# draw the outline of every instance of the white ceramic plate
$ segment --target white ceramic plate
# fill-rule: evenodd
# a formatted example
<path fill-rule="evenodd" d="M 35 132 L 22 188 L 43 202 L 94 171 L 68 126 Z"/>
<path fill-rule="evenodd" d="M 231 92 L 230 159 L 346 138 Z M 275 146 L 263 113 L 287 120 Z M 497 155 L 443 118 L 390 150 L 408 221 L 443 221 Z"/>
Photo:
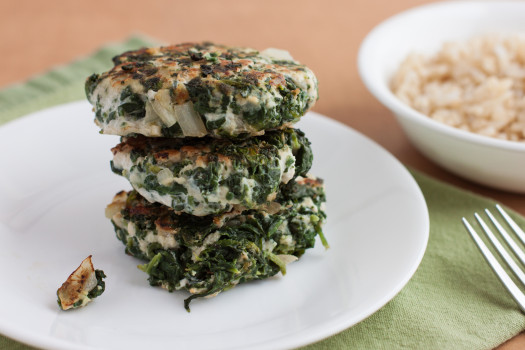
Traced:
<path fill-rule="evenodd" d="M 55 349 L 147 349 L 158 348 L 233 349 L 292 348 L 318 341 L 354 325 L 378 310 L 397 294 L 413 275 L 425 251 L 429 226 L 426 204 L 418 186 L 403 166 L 392 156 L 373 142 L 348 127 L 315 113 L 310 113 L 299 125 L 311 140 L 315 156 L 312 172 L 326 181 L 328 202 L 328 222 L 324 230 L 331 247 L 327 251 L 319 243 L 297 262 L 290 265 L 286 276 L 241 285 L 214 298 L 195 300 L 191 305 L 191 314 L 183 309 L 183 299 L 189 296 L 184 292 L 171 293 L 149 286 L 145 274 L 135 267 L 141 262 L 124 254 L 124 247 L 115 237 L 111 224 L 104 216 L 104 208 L 117 191 L 130 188 L 125 180 L 111 173 L 109 168 L 110 148 L 118 143 L 118 137 L 99 135 L 89 105 L 83 101 L 45 110 L 17 120 L 0 128 L 0 263 L 0 333 L 37 347 Z M 72 271 L 91 253 L 95 267 L 107 273 L 105 293 L 85 308 L 64 312 L 57 308 L 55 291 Z"/>

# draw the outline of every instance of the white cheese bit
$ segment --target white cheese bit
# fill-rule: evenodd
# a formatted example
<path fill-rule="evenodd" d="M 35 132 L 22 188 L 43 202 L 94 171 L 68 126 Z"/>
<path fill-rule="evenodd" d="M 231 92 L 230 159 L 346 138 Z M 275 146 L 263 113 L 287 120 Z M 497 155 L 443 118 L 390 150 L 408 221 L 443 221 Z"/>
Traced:
<path fill-rule="evenodd" d="M 172 199 L 170 195 L 169 194 L 161 195 L 156 191 L 149 191 L 145 189 L 140 187 L 136 187 L 136 186 L 133 182 L 132 185 L 137 192 L 147 200 L 152 203 L 157 202 L 165 205 L 171 207 L 172 205 Z"/>
<path fill-rule="evenodd" d="M 164 235 L 156 233 L 152 231 L 148 231 L 144 239 L 138 239 L 139 244 L 139 248 L 143 253 L 148 254 L 148 246 L 153 243 L 159 243 L 163 249 L 173 249 L 178 247 L 178 244 L 175 239 L 174 235 Z"/>
<path fill-rule="evenodd" d="M 259 100 L 256 96 L 252 95 L 248 95 L 246 98 L 242 97 L 240 94 L 236 97 L 236 101 L 239 107 L 245 107 L 249 109 L 253 109 L 259 107 Z"/>
<path fill-rule="evenodd" d="M 127 229 L 129 235 L 131 236 L 135 236 L 136 234 L 136 228 L 134 224 L 132 222 L 128 222 Z"/>
<path fill-rule="evenodd" d="M 131 172 L 129 168 L 124 168 L 124 170 L 129 171 L 130 171 L 129 176 L 129 180 L 134 187 L 141 187 L 144 183 L 145 178 L 145 174 L 136 170 Z"/>
<path fill-rule="evenodd" d="M 263 250 L 268 252 L 272 252 L 273 250 L 277 245 L 277 243 L 273 240 L 269 239 L 271 240 L 264 240 L 262 244 L 262 246 Z"/>
<path fill-rule="evenodd" d="M 188 282 L 187 278 L 182 278 L 184 279 L 181 279 L 176 287 L 177 290 L 182 289 L 188 284 Z"/>
<path fill-rule="evenodd" d="M 225 113 L 205 113 L 204 116 L 207 121 L 214 121 L 225 117 L 225 122 L 221 125 L 220 129 L 224 131 L 229 134 L 250 133 L 252 136 L 263 135 L 265 131 L 264 130 L 256 131 L 254 127 L 245 122 L 245 120 L 234 113 L 229 105 Z"/>
<path fill-rule="evenodd" d="M 233 170 L 233 165 L 231 160 L 227 158 L 226 160 L 225 158 L 226 164 L 222 163 L 221 162 L 221 166 L 220 173 L 223 179 L 224 179 L 230 176 L 234 169 Z"/>
<path fill-rule="evenodd" d="M 197 247 L 192 247 L 192 259 L 195 263 L 197 261 L 198 257 L 203 250 L 209 245 L 216 242 L 220 237 L 220 233 L 221 232 L 217 231 L 213 233 L 208 235 L 203 241 L 202 245 Z"/>
<path fill-rule="evenodd" d="M 241 182 L 241 186 L 243 187 L 243 197 L 247 204 L 251 205 L 255 204 L 252 201 L 253 190 L 257 185 L 256 181 L 254 179 L 242 178 Z M 245 189 L 246 191 L 245 193 L 244 191 Z"/>
<path fill-rule="evenodd" d="M 309 208 L 313 211 L 316 212 L 318 212 L 317 206 L 316 206 L 311 197 L 304 197 L 300 204 L 298 205 Z"/>
<path fill-rule="evenodd" d="M 272 94 L 262 94 L 261 98 L 263 99 L 261 101 L 264 106 L 265 104 L 265 109 L 272 109 L 276 107 L 277 106 L 276 97 Z"/>
<path fill-rule="evenodd" d="M 95 122 L 102 130 L 102 134 L 119 135 L 124 136 L 135 133 L 142 134 L 152 137 L 158 137 L 162 136 L 161 127 L 162 129 L 162 123 L 160 119 L 150 120 L 146 120 L 146 118 L 141 119 L 131 122 L 127 118 L 123 117 L 118 117 L 106 123 L 102 123 L 97 120 Z"/>
<path fill-rule="evenodd" d="M 295 173 L 295 157 L 293 156 L 292 149 L 288 146 L 287 146 L 278 151 L 279 157 L 279 164 L 281 171 L 282 175 L 281 182 L 285 184 L 287 183 L 294 177 Z M 286 167 L 286 163 L 289 158 L 292 158 L 294 161 L 290 166 L 286 172 L 285 173 Z"/>
<path fill-rule="evenodd" d="M 114 166 L 119 169 L 121 169 L 129 171 L 131 168 L 133 164 L 130 157 L 130 153 L 126 152 L 118 152 L 114 155 L 113 162 Z"/>
<path fill-rule="evenodd" d="M 114 221 L 114 222 L 118 227 L 123 228 L 125 227 L 123 217 L 121 213 L 119 212 L 115 214 L 110 218 L 110 219 Z M 119 211 L 121 210 L 120 208 Z"/>
<path fill-rule="evenodd" d="M 281 245 L 290 246 L 294 245 L 294 241 L 292 235 L 284 235 L 280 237 L 280 242 L 279 242 Z"/>
<path fill-rule="evenodd" d="M 120 97 L 121 91 L 112 87 L 111 84 L 112 83 L 110 79 L 104 79 L 97 85 L 91 96 L 93 98 L 90 101 L 93 106 L 95 106 L 97 102 L 97 98 L 99 98 L 99 105 L 103 107 L 102 112 L 106 112 L 106 113 L 110 110 L 116 110 L 120 101 Z"/>
<path fill-rule="evenodd" d="M 121 192 L 115 196 L 112 202 L 107 206 L 105 210 L 105 214 L 106 218 L 111 219 L 115 217 L 120 216 L 121 218 L 120 211 L 124 208 L 127 197 L 127 195 L 123 192 Z"/>

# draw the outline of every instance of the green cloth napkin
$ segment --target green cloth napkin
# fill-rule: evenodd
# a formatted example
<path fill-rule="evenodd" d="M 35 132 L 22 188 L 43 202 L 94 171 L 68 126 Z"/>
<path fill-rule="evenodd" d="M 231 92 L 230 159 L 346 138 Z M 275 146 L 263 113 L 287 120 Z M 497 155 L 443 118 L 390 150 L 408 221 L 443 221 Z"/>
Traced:
<path fill-rule="evenodd" d="M 426 253 L 418 270 L 403 290 L 383 308 L 359 324 L 325 340 L 304 348 L 310 350 L 333 349 L 469 349 L 490 349 L 525 330 L 525 316 L 502 286 L 483 259 L 460 222 L 462 215 L 472 219 L 472 212 L 495 206 L 493 201 L 464 191 L 432 179 L 413 170 L 414 176 L 425 196 L 428 206 L 430 218 L 430 236 Z M 0 91 L 0 124 L 34 111 L 54 105 L 85 98 L 83 84 L 85 78 L 94 72 L 102 72 L 112 66 L 111 57 L 121 52 L 151 44 L 151 40 L 132 38 L 125 42 L 105 47 L 91 56 L 51 71 L 22 84 Z M 0 335 L 0 350 L 26 350 L 31 348 Z M 511 211 L 510 213 L 520 226 L 525 228 L 525 219 Z"/>

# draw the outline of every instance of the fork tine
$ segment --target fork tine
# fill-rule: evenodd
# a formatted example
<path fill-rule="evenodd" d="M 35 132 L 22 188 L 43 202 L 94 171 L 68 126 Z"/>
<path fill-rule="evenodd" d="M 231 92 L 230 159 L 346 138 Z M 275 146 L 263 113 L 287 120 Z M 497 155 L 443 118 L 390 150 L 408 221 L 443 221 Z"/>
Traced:
<path fill-rule="evenodd" d="M 486 234 L 493 244 L 496 249 L 502 257 L 503 259 L 516 275 L 524 285 L 525 283 L 525 275 L 505 249 L 494 235 L 491 230 L 487 225 L 476 212 L 474 215 Z"/>
<path fill-rule="evenodd" d="M 525 253 L 521 250 L 517 244 L 503 227 L 494 217 L 491 212 L 487 209 L 485 209 L 486 214 L 511 248 L 522 263 L 523 264 L 525 265 Z"/>
<path fill-rule="evenodd" d="M 525 312 L 525 296 L 505 271 L 490 251 L 482 240 L 474 230 L 467 220 L 463 216 L 462 221 L 464 225 L 476 244 L 476 245 L 484 256 L 492 269 L 516 302 L 517 302 L 521 309 L 521 310 Z"/>
<path fill-rule="evenodd" d="M 525 233 L 517 224 L 504 210 L 499 204 L 496 204 L 496 207 L 500 213 L 504 218 L 509 225 L 520 239 L 524 245 L 525 243 Z"/>

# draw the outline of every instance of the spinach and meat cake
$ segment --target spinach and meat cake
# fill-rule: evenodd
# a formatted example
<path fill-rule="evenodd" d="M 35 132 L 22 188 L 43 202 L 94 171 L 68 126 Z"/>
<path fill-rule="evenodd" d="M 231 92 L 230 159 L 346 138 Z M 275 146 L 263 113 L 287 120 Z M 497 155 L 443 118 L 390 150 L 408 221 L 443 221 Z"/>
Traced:
<path fill-rule="evenodd" d="M 297 177 L 282 188 L 276 200 L 263 209 L 230 212 L 214 216 L 198 217 L 186 214 L 177 214 L 170 208 L 158 203 L 150 203 L 135 191 L 118 193 L 106 210 L 106 215 L 113 223 L 118 239 L 124 243 L 126 253 L 146 261 L 138 267 L 147 273 L 151 285 L 160 286 L 170 291 L 186 290 L 192 295 L 185 300 L 185 306 L 188 311 L 190 301 L 199 297 L 214 296 L 243 282 L 267 278 L 280 272 L 285 273 L 287 263 L 296 260 L 309 248 L 314 246 L 318 234 L 324 246 L 328 246 L 320 228 L 325 220 L 324 206 L 325 196 L 322 180 L 311 177 Z"/>
<path fill-rule="evenodd" d="M 202 137 L 208 135 L 218 137 L 244 137 L 264 134 L 264 130 L 288 127 L 299 120 L 318 98 L 316 77 L 310 69 L 294 60 L 284 51 L 272 49 L 261 52 L 250 48 L 232 47 L 205 42 L 183 44 L 153 48 L 147 48 L 126 52 L 113 58 L 114 67 L 105 73 L 92 75 L 86 80 L 85 89 L 88 100 L 94 107 L 96 124 L 100 127 L 102 133 L 121 135 L 140 134 L 150 137 Z"/>
<path fill-rule="evenodd" d="M 157 202 L 172 208 L 177 212 L 182 212 L 197 216 L 217 214 L 235 209 L 255 209 L 265 205 L 275 199 L 281 185 L 285 184 L 298 175 L 304 176 L 311 167 L 313 157 L 309 141 L 300 130 L 290 128 L 266 132 L 265 135 L 242 139 L 219 139 L 210 137 L 196 138 L 150 138 L 139 135 L 135 137 L 123 137 L 121 143 L 112 149 L 114 157 L 111 163 L 114 172 L 127 178 L 135 190 L 150 202 Z"/>

